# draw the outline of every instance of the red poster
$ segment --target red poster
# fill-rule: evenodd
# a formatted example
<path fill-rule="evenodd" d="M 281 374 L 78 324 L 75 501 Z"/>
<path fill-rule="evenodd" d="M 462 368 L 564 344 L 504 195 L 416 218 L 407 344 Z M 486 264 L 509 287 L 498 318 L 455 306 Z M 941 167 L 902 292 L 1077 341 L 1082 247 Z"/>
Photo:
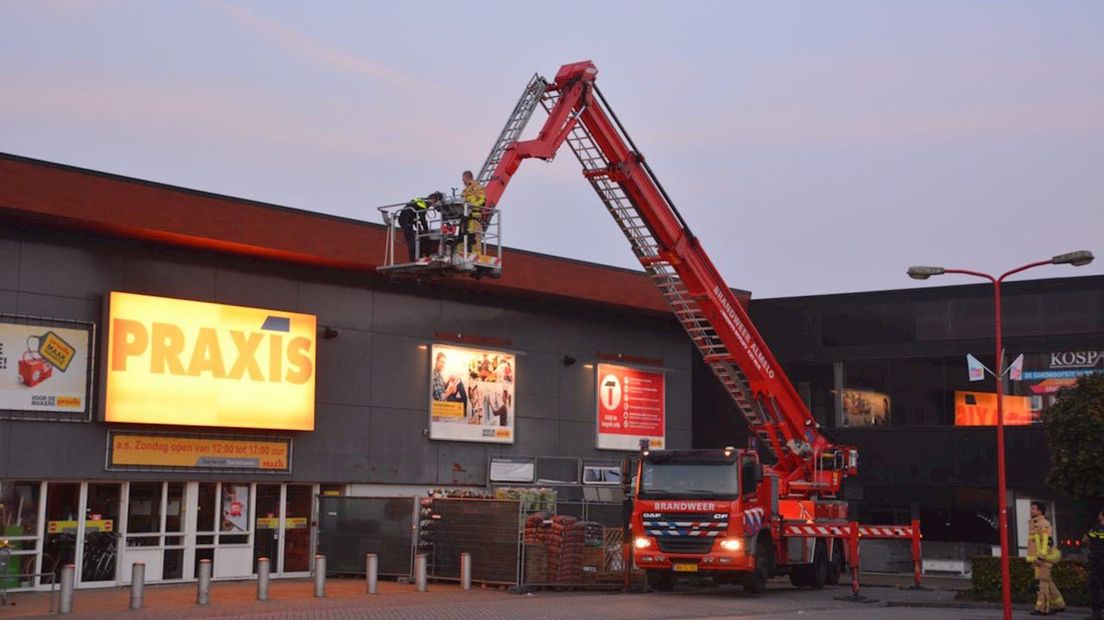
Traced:
<path fill-rule="evenodd" d="M 665 378 L 663 373 L 607 364 L 598 364 L 597 369 L 597 448 L 603 449 L 637 450 L 641 439 L 648 438 L 652 448 L 663 448 L 665 436 Z"/>

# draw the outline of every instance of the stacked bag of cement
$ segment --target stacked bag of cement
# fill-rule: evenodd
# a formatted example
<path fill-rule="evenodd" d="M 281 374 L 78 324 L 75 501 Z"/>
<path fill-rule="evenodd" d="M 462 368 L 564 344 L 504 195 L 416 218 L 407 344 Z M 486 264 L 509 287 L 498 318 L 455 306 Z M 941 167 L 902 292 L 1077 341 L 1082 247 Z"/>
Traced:
<path fill-rule="evenodd" d="M 578 583 L 582 581 L 582 570 L 585 533 L 585 526 L 573 517 L 567 516 L 556 516 L 551 519 L 551 525 L 546 535 L 548 559 L 548 581 L 558 583 Z"/>

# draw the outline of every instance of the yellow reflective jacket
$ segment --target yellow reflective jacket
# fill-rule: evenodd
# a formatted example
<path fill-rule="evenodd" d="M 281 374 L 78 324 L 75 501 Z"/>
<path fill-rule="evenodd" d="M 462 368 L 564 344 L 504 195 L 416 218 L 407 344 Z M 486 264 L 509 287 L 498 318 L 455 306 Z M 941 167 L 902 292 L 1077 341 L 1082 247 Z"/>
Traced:
<path fill-rule="evenodd" d="M 464 200 L 473 207 L 472 216 L 478 216 L 481 212 L 481 207 L 485 206 L 486 198 L 486 190 L 477 180 L 473 179 L 466 183 L 461 195 Z"/>
<path fill-rule="evenodd" d="M 1061 559 L 1061 554 L 1056 546 L 1051 545 L 1052 528 L 1049 522 L 1040 514 L 1029 521 L 1027 541 L 1028 542 L 1027 561 L 1032 564 L 1037 561 L 1056 562 Z"/>

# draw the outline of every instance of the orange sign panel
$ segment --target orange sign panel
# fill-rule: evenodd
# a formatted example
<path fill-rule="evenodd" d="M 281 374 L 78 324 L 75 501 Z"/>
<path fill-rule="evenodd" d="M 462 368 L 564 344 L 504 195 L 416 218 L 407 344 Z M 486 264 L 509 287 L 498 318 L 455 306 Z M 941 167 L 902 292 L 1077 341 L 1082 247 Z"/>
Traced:
<path fill-rule="evenodd" d="M 141 423 L 290 430 L 314 430 L 315 385 L 316 319 L 314 315 L 113 292 L 110 296 L 105 420 L 109 422 Z"/>
<path fill-rule="evenodd" d="M 996 393 L 982 392 L 955 391 L 955 426 L 995 426 L 997 422 Z M 1030 397 L 1005 395 L 1003 401 L 1003 415 L 1005 425 L 1031 425 L 1037 421 L 1038 412 L 1032 411 Z"/>
<path fill-rule="evenodd" d="M 110 435 L 110 465 L 114 467 L 140 466 L 160 468 L 260 470 L 267 471 L 290 471 L 290 440 L 257 440 L 176 436 L 115 432 Z"/>

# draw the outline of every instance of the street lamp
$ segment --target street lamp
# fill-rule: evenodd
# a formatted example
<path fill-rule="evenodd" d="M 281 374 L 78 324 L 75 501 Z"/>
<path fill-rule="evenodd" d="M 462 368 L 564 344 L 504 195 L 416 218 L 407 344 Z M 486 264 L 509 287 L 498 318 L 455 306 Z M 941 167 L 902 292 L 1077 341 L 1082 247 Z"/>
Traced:
<path fill-rule="evenodd" d="M 982 272 L 960 269 L 950 269 L 933 266 L 914 266 L 909 268 L 907 272 L 912 279 L 925 280 L 935 275 L 952 274 L 965 274 L 990 280 L 994 286 L 996 356 L 995 369 L 997 404 L 997 425 L 999 528 L 1001 555 L 1003 613 L 1004 620 L 1011 620 L 1010 566 L 1008 537 L 1005 455 L 1003 405 L 1003 356 L 1001 318 L 1001 282 L 1008 277 L 1034 267 L 1051 264 L 1069 264 L 1075 266 L 1082 266 L 1091 263 L 1094 257 L 1091 252 L 1082 250 L 1055 256 L 1049 260 L 1033 262 L 1011 270 L 997 277 Z"/>

